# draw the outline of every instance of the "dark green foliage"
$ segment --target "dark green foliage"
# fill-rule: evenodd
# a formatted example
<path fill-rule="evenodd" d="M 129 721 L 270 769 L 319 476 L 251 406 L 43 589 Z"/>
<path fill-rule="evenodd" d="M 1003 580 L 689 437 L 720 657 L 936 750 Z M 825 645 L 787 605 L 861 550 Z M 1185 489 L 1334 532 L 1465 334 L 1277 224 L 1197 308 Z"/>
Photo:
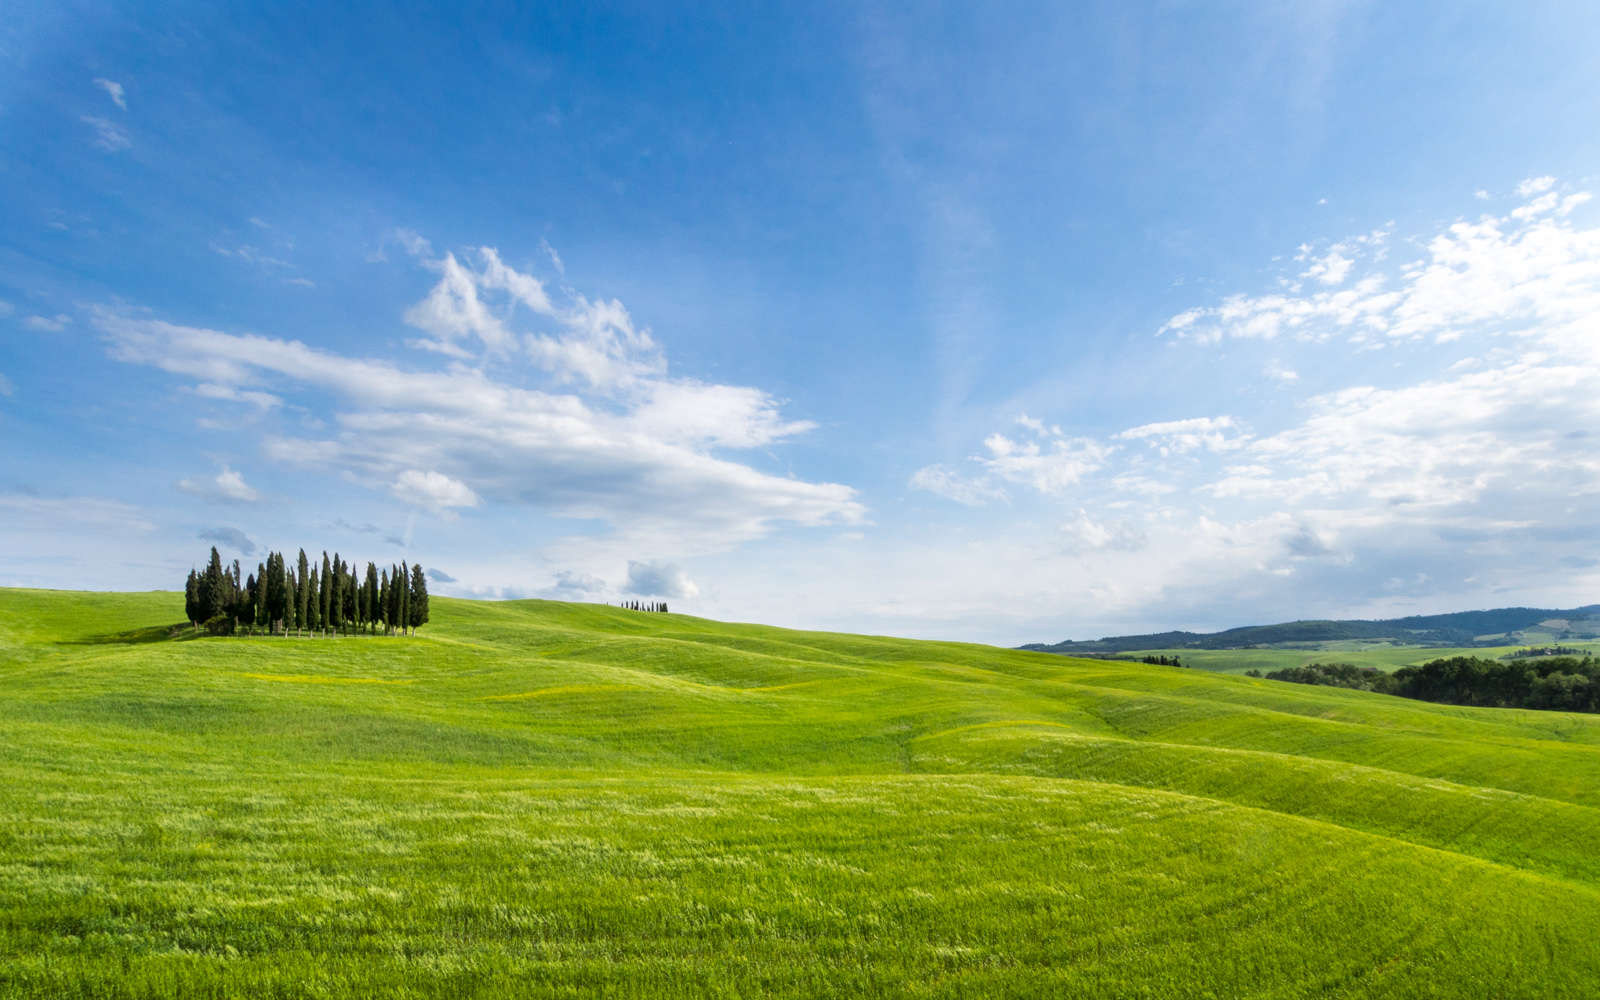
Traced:
<path fill-rule="evenodd" d="M 225 572 L 217 549 L 212 547 L 208 564 L 199 580 L 199 619 L 207 621 L 225 613 L 228 593 L 225 583 Z"/>
<path fill-rule="evenodd" d="M 1165 655 L 1146 655 L 1142 661 L 1146 664 L 1179 667 L 1183 666 L 1179 657 L 1175 656 L 1169 657 Z"/>
<path fill-rule="evenodd" d="M 420 563 L 412 567 L 410 582 L 410 602 L 408 624 L 414 629 L 428 622 L 428 598 L 425 575 Z"/>
<path fill-rule="evenodd" d="M 202 616 L 202 606 L 200 596 L 199 573 L 192 569 L 187 579 L 185 589 L 185 617 L 193 625 L 197 624 Z"/>
<path fill-rule="evenodd" d="M 1359 668 L 1349 664 L 1316 664 L 1270 672 L 1266 679 L 1380 692 L 1428 702 L 1471 706 L 1589 712 L 1600 711 L 1600 663 L 1588 655 L 1577 657 L 1520 658 L 1505 662 L 1465 656 L 1450 657 L 1402 668 L 1389 675 L 1373 668 Z"/>
<path fill-rule="evenodd" d="M 321 568 L 321 590 L 319 594 L 320 603 L 319 610 L 319 627 L 325 631 L 329 629 L 333 612 L 332 601 L 336 583 L 328 555 L 324 550 Z"/>
<path fill-rule="evenodd" d="M 235 630 L 235 621 L 227 615 L 218 614 L 208 619 L 204 624 L 208 634 L 215 636 L 232 635 Z"/>
<path fill-rule="evenodd" d="M 1265 678 L 1295 683 L 1391 693 L 1396 693 L 1393 676 L 1377 669 L 1357 667 L 1348 663 L 1314 664 L 1269 672 Z"/>
<path fill-rule="evenodd" d="M 410 598 L 408 582 L 409 574 L 407 565 L 404 560 L 391 579 L 391 585 L 395 590 L 398 598 L 395 618 L 396 624 L 404 635 L 410 620 Z"/>
<path fill-rule="evenodd" d="M 426 577 L 422 567 L 404 562 L 381 573 L 369 560 L 364 575 L 336 553 L 331 558 L 324 552 L 320 571 L 301 548 L 298 559 L 299 573 L 290 572 L 282 553 L 271 552 L 254 573 L 242 579 L 239 562 L 224 566 L 214 546 L 205 572 L 190 571 L 185 588 L 185 607 L 191 625 L 223 618 L 230 622 L 229 634 L 239 627 L 251 632 L 258 627 L 272 635 L 292 629 L 328 633 L 376 632 L 380 621 L 388 633 L 412 634 L 430 619 Z"/>
<path fill-rule="evenodd" d="M 296 579 L 297 584 L 296 593 L 296 624 L 297 633 L 300 629 L 309 627 L 309 616 L 308 601 L 312 592 L 308 584 L 310 573 L 307 556 L 303 548 L 299 552 L 297 564 Z"/>

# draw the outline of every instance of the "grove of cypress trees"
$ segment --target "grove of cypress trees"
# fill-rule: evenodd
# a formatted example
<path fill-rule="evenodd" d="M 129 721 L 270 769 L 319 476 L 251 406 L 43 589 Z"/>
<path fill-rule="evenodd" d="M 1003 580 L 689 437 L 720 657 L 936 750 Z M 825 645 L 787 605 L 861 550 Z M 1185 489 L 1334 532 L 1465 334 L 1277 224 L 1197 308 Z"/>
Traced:
<path fill-rule="evenodd" d="M 410 636 L 431 619 L 426 574 L 422 566 L 404 561 L 383 571 L 369 560 L 363 574 L 357 566 L 324 552 L 320 568 L 300 549 L 297 572 L 289 566 L 282 552 L 269 552 L 253 573 L 246 575 L 238 558 L 226 566 L 214 546 L 204 570 L 190 570 L 185 582 L 185 614 L 193 628 L 217 618 L 227 621 L 213 626 L 216 634 L 231 634 L 236 628 L 252 636 L 259 627 L 265 634 L 289 636 L 290 629 L 328 636 L 362 633 L 378 635 L 381 622 L 384 634 Z M 650 606 L 650 610 L 666 610 L 664 603 Z M 634 609 L 644 609 L 643 603 L 633 602 Z"/>

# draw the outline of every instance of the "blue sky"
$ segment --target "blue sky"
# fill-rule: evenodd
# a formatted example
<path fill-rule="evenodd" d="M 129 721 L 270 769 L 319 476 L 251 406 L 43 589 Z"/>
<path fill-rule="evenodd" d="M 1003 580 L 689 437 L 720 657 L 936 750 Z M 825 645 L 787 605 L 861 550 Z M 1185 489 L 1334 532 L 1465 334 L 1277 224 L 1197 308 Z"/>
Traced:
<path fill-rule="evenodd" d="M 711 617 L 1015 644 L 1161 628 L 1595 602 L 1600 572 L 1600 217 L 1589 198 L 1600 159 L 1600 9 L 1591 4 L 1113 3 L 496 7 L 22 4 L 0 29 L 0 585 L 171 589 L 212 544 L 253 566 L 270 547 L 423 563 L 442 594 L 594 600 L 653 597 Z"/>

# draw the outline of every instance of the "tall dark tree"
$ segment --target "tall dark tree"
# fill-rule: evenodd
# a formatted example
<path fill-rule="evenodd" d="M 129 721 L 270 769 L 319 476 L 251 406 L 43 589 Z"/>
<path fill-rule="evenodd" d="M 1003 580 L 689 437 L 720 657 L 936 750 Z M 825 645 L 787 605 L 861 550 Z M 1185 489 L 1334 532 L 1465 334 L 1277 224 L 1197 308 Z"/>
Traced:
<path fill-rule="evenodd" d="M 322 584 L 318 567 L 313 565 L 310 570 L 307 586 L 307 617 L 305 627 L 314 637 L 322 627 L 321 608 L 321 588 Z"/>
<path fill-rule="evenodd" d="M 308 610 L 308 601 L 310 593 L 307 585 L 309 578 L 309 572 L 308 559 L 303 548 L 299 550 L 296 575 L 297 584 L 296 601 L 296 630 L 298 636 L 300 629 L 309 627 Z"/>
<path fill-rule="evenodd" d="M 217 548 L 212 547 L 208 564 L 200 580 L 199 592 L 202 620 L 207 620 L 224 614 L 228 595 L 226 586 L 225 573 Z"/>
<path fill-rule="evenodd" d="M 428 597 L 424 570 L 419 563 L 412 567 L 410 587 L 410 600 L 409 621 L 414 635 L 417 627 L 427 623 L 429 619 Z"/>
<path fill-rule="evenodd" d="M 268 567 L 266 562 L 258 563 L 258 569 L 255 575 L 251 599 L 251 624 L 269 630 L 271 621 L 268 605 L 268 587 L 267 583 Z"/>
<path fill-rule="evenodd" d="M 369 561 L 366 570 L 364 591 L 367 611 L 367 618 L 370 632 L 376 635 L 376 623 L 381 617 L 381 608 L 379 602 L 379 585 L 378 570 L 374 563 Z"/>
<path fill-rule="evenodd" d="M 330 627 L 331 619 L 331 602 L 334 591 L 334 584 L 332 568 L 327 554 L 324 550 L 321 571 L 321 585 L 319 615 L 320 626 L 325 632 Z"/>
<path fill-rule="evenodd" d="M 186 582 L 185 593 L 185 613 L 193 628 L 197 625 L 202 612 L 200 596 L 199 573 L 192 568 Z"/>
<path fill-rule="evenodd" d="M 399 592 L 399 603 L 397 619 L 402 635 L 406 635 L 410 617 L 409 570 L 407 562 L 403 561 L 393 582 Z"/>

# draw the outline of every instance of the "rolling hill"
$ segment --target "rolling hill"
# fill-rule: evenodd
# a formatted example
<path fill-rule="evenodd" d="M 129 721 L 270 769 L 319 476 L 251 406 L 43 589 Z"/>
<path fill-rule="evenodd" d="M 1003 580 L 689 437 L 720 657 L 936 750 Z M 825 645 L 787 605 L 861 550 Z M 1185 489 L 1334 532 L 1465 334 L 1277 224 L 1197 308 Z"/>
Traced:
<path fill-rule="evenodd" d="M 1258 647 L 1290 647 L 1299 645 L 1360 640 L 1428 647 L 1470 648 L 1600 637 L 1600 604 L 1571 609 L 1509 608 L 1382 620 L 1306 620 L 1262 626 L 1245 626 L 1214 633 L 1177 631 L 1045 644 L 1027 644 L 1020 649 L 1063 654 L 1112 653 L 1152 650 L 1219 650 Z"/>
<path fill-rule="evenodd" d="M 434 622 L 415 638 L 174 637 L 182 596 L 0 590 L 0 997 L 626 996 L 1161 997 L 1588 997 L 1600 979 L 1600 854 L 1600 717 L 1453 707 L 1193 671 L 962 644 L 793 631 L 574 603 L 434 601 Z"/>

